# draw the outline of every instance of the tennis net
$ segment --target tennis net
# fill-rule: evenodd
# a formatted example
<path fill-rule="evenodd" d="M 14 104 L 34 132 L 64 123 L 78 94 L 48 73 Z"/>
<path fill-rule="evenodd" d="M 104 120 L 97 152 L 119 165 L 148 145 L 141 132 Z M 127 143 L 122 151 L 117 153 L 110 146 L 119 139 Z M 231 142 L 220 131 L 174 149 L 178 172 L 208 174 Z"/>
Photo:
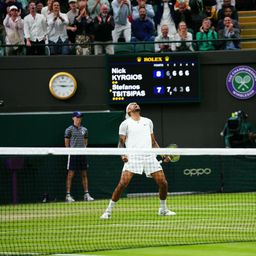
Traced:
<path fill-rule="evenodd" d="M 72 253 L 101 250 L 169 245 L 177 245 L 247 241 L 256 241 L 256 149 L 197 149 L 165 148 L 145 150 L 137 149 L 132 150 L 113 148 L 89 148 L 85 149 L 71 148 L 0 148 L 0 255 L 30 255 Z M 155 169 L 160 163 L 163 168 L 168 184 L 167 207 L 177 215 L 163 216 L 159 215 L 159 208 L 163 206 L 158 197 L 158 187 L 153 178 L 147 178 L 143 175 L 134 175 L 130 183 L 123 193 L 121 198 L 115 205 L 109 219 L 100 218 L 109 205 L 111 196 L 119 181 L 123 165 L 120 156 L 127 155 L 129 160 L 133 158 L 135 164 L 127 167 L 133 169 Z M 66 192 L 67 160 L 69 155 L 86 157 L 88 164 L 89 195 L 95 200 L 88 200 L 88 194 L 84 194 L 79 171 L 73 177 L 70 195 L 75 201 L 71 203 L 66 202 Z M 176 162 L 164 162 L 162 156 L 181 155 L 180 160 Z M 146 160 L 157 157 L 157 162 Z"/>

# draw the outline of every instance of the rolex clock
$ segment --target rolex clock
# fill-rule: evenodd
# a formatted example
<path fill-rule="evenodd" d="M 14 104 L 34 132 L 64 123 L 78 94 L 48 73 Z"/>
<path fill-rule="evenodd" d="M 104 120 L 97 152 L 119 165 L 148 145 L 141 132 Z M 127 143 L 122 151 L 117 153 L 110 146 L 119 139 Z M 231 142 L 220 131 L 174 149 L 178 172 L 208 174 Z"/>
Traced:
<path fill-rule="evenodd" d="M 61 100 L 65 100 L 71 98 L 75 93 L 77 89 L 77 83 L 75 78 L 70 73 L 64 72 L 61 72 L 54 74 L 50 80 L 49 85 L 49 89 L 52 95 L 56 98 Z"/>

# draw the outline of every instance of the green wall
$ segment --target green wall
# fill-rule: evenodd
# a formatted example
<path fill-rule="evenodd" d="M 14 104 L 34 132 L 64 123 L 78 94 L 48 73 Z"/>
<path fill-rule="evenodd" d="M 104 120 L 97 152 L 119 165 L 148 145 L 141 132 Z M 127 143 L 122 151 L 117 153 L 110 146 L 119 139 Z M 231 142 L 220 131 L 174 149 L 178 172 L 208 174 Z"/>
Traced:
<path fill-rule="evenodd" d="M 17 114 L 4 114 L 0 115 L 0 121 L 1 147 L 64 147 L 64 132 L 67 127 L 72 124 L 72 120 L 71 113 L 53 113 Z M 120 111 L 114 111 L 110 112 L 85 112 L 82 123 L 89 130 L 89 145 L 117 145 L 118 139 L 118 129 L 120 124 L 124 119 L 124 112 Z"/>

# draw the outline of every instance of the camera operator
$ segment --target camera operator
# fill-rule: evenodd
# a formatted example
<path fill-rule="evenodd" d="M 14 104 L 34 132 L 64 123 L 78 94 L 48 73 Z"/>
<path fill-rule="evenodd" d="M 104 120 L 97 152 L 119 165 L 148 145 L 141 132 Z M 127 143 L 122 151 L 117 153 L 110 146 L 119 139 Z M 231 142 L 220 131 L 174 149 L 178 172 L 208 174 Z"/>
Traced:
<path fill-rule="evenodd" d="M 255 148 L 256 146 L 256 131 L 254 126 L 247 120 L 248 116 L 244 111 L 238 110 L 240 111 L 234 112 L 232 113 L 231 117 L 228 118 L 227 122 L 224 127 L 223 131 L 221 132 L 221 136 L 224 136 L 224 141 L 226 149 L 227 148 Z"/>

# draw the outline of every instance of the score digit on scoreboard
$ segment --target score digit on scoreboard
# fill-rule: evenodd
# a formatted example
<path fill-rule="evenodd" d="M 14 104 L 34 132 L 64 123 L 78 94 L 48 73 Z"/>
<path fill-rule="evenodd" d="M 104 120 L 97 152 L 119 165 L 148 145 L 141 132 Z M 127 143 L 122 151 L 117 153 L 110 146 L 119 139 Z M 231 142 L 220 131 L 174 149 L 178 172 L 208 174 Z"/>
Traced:
<path fill-rule="evenodd" d="M 124 55 L 107 55 L 107 62 L 108 65 L 107 70 L 108 75 L 107 80 L 107 87 L 110 104 L 126 104 L 134 101 L 140 103 L 161 103 L 184 102 L 200 102 L 200 96 L 199 65 L 198 55 L 194 53 L 182 53 L 184 54 L 174 53 L 176 54 L 164 55 L 132 55 L 128 56 Z"/>

